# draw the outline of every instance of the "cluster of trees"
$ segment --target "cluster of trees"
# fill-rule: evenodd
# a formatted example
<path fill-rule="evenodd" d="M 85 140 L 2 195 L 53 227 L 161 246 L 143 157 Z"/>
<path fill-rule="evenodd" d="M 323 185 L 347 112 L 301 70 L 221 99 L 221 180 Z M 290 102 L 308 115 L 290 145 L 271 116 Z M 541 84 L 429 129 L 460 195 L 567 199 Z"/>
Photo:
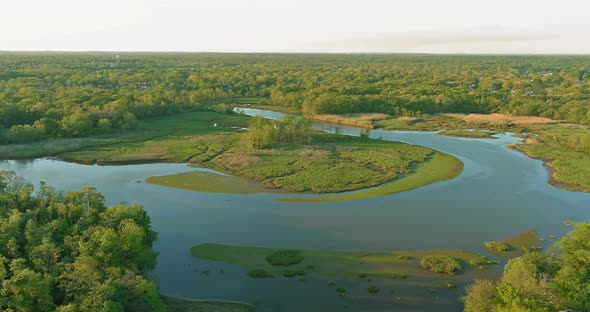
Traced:
<path fill-rule="evenodd" d="M 278 120 L 272 120 L 257 116 L 251 120 L 248 128 L 248 132 L 244 139 L 249 147 L 258 149 L 270 147 L 274 144 L 286 143 L 305 144 L 309 144 L 311 141 L 311 132 L 310 123 L 308 119 L 291 116 L 287 116 L 283 117 Z"/>
<path fill-rule="evenodd" d="M 528 311 L 532 312 L 549 311 L 590 311 L 590 223 L 579 223 L 574 225 L 574 229 L 557 243 L 555 249 L 547 254 L 532 252 L 510 260 L 505 267 L 502 279 L 496 282 L 485 280 L 477 280 L 467 288 L 467 293 L 464 299 L 466 312 L 499 311 Z"/>
<path fill-rule="evenodd" d="M 0 311 L 110 311 L 165 311 L 154 283 L 144 278 L 144 274 L 155 266 L 155 255 L 151 246 L 157 235 L 150 229 L 150 221 L 145 211 L 139 205 L 105 207 L 104 197 L 91 188 L 63 194 L 57 192 L 42 182 L 35 196 L 32 186 L 10 171 L 0 171 Z"/>
<path fill-rule="evenodd" d="M 586 56 L 443 56 L 421 55 L 312 55 L 291 54 L 122 53 L 118 59 L 114 53 L 24 53 L 2 52 L 0 56 L 0 129 L 21 126 L 6 132 L 4 142 L 25 142 L 39 138 L 55 136 L 76 136 L 129 129 L 137 125 L 137 119 L 177 113 L 191 109 L 202 109 L 215 102 L 230 101 L 234 97 L 261 97 L 263 103 L 300 109 L 305 114 L 375 112 L 413 116 L 425 113 L 462 112 L 490 113 L 497 112 L 519 115 L 535 115 L 590 125 L 590 58 Z"/>

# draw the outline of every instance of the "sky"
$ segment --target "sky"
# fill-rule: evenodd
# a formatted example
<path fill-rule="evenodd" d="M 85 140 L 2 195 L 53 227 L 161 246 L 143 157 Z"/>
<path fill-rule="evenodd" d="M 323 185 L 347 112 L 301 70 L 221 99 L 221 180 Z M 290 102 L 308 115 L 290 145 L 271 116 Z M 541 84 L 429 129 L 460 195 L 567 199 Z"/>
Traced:
<path fill-rule="evenodd" d="M 489 1 L 465 0 L 228 0 L 0 0 L 0 50 L 112 51 L 183 51 L 206 52 L 299 52 L 458 53 L 541 53 L 590 54 L 590 0 L 499 0 Z"/>

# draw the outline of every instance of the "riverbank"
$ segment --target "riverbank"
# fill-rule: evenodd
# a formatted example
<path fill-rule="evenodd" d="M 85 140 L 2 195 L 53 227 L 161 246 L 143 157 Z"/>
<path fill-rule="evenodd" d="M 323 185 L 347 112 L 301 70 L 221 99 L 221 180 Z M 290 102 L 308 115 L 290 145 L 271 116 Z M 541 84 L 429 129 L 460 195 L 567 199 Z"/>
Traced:
<path fill-rule="evenodd" d="M 470 138 L 487 139 L 495 139 L 494 135 L 493 137 L 494 132 L 478 130 L 445 130 L 437 133 L 437 135 L 447 136 L 454 137 Z"/>

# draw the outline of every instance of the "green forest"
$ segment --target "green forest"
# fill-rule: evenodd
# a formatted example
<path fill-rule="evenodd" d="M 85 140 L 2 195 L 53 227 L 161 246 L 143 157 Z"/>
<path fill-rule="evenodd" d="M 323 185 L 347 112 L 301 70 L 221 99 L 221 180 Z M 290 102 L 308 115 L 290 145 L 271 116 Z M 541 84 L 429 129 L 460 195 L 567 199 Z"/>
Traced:
<path fill-rule="evenodd" d="M 145 274 L 155 266 L 156 256 L 151 247 L 152 242 L 156 239 L 156 233 L 151 230 L 149 218 L 141 206 L 133 204 L 129 206 L 121 205 L 105 207 L 105 197 L 91 188 L 63 194 L 42 183 L 35 195 L 33 186 L 10 171 L 0 171 L 0 311 L 165 311 L 164 306 L 153 282 L 145 278 Z"/>
<path fill-rule="evenodd" d="M 173 114 L 188 110 L 207 109 L 211 104 L 236 102 L 235 97 L 252 97 L 259 103 L 298 111 L 308 116 L 329 113 L 346 114 L 362 112 L 379 112 L 397 116 L 416 116 L 439 113 L 502 113 L 539 116 L 590 125 L 590 56 L 453 56 L 367 54 L 363 55 L 316 54 L 219 54 L 197 53 L 80 53 L 34 52 L 28 53 L 0 52 L 0 129 L 4 129 L 0 141 L 6 143 L 26 143 L 49 137 L 73 137 L 128 130 L 138 126 L 138 119 Z"/>

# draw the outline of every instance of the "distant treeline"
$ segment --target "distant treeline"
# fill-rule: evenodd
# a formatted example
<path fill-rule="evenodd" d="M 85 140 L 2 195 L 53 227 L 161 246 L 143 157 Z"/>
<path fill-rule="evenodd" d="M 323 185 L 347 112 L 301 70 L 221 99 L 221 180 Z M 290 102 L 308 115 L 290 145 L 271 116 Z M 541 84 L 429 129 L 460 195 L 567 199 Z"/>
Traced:
<path fill-rule="evenodd" d="M 234 97 L 261 97 L 261 103 L 300 109 L 304 114 L 376 112 L 407 116 L 447 112 L 474 113 L 500 112 L 516 115 L 535 115 L 590 125 L 590 56 L 494 56 L 420 55 L 268 54 L 152 53 L 47 53 L 2 52 L 0 56 L 0 129 L 7 129 L 0 142 L 30 142 L 44 137 L 77 136 L 131 129 L 137 126 L 137 119 L 178 113 L 185 110 L 202 109 L 211 103 L 231 101 Z"/>

